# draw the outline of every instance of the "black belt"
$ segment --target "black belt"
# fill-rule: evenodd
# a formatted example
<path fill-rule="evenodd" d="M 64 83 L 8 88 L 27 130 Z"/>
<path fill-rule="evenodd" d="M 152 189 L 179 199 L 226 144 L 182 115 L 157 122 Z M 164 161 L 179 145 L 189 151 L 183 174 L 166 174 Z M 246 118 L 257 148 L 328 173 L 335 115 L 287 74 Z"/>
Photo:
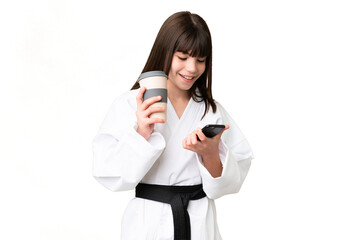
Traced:
<path fill-rule="evenodd" d="M 200 199 L 206 196 L 205 192 L 203 191 L 202 184 L 190 186 L 174 186 L 156 185 L 139 183 L 136 188 L 136 197 L 151 200 L 157 201 L 170 204 L 172 211 L 173 215 L 174 231 L 174 240 L 191 240 L 190 227 L 190 220 L 189 215 L 187 211 L 189 200 L 195 200 Z"/>

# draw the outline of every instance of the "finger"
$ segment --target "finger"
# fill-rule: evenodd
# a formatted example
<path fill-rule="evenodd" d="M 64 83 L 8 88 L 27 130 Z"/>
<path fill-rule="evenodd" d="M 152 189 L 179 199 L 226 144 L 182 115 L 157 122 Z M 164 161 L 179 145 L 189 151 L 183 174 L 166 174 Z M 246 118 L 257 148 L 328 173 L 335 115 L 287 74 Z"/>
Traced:
<path fill-rule="evenodd" d="M 186 139 L 183 139 L 182 144 L 184 149 L 188 149 L 188 147 L 186 141 L 188 139 L 184 138 Z"/>
<path fill-rule="evenodd" d="M 207 137 L 206 137 L 200 128 L 199 128 L 197 129 L 196 130 L 196 134 L 198 137 L 200 141 L 205 141 Z"/>
<path fill-rule="evenodd" d="M 161 123 L 165 123 L 165 120 L 160 118 L 148 118 L 150 119 L 146 122 L 150 125 L 150 124 Z"/>
<path fill-rule="evenodd" d="M 144 92 L 146 91 L 146 88 L 145 87 L 141 87 L 139 92 L 137 96 L 136 97 L 137 107 L 139 108 L 143 102 L 142 100 Z"/>
<path fill-rule="evenodd" d="M 189 135 L 186 140 L 186 143 L 189 147 L 191 144 L 191 139 L 190 135 Z"/>
<path fill-rule="evenodd" d="M 182 144 L 184 149 L 192 151 L 194 151 L 194 149 L 190 146 L 187 144 L 187 139 L 188 138 L 184 139 Z"/>
<path fill-rule="evenodd" d="M 144 111 L 144 115 L 147 117 L 151 115 L 153 113 L 160 112 L 164 112 L 165 110 L 165 108 L 160 106 L 151 106 Z"/>
<path fill-rule="evenodd" d="M 188 146 L 184 149 L 194 152 L 196 152 L 195 149 L 190 146 Z"/>
<path fill-rule="evenodd" d="M 198 142 L 196 133 L 194 132 L 190 135 L 191 143 L 194 145 Z"/>
<path fill-rule="evenodd" d="M 142 109 L 144 110 L 148 108 L 148 107 L 154 103 L 159 101 L 161 100 L 161 96 L 156 96 L 152 97 L 144 101 L 142 105 Z"/>

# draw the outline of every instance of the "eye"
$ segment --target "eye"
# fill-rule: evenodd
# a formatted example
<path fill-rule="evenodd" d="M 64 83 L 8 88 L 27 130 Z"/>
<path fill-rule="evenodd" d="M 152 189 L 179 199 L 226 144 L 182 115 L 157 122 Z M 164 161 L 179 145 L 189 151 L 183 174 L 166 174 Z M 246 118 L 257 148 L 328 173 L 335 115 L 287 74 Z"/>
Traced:
<path fill-rule="evenodd" d="M 204 63 L 205 61 L 205 59 L 198 59 L 197 61 L 200 63 Z"/>
<path fill-rule="evenodd" d="M 187 58 L 186 57 L 182 57 L 178 56 L 178 57 L 181 61 L 185 61 Z"/>

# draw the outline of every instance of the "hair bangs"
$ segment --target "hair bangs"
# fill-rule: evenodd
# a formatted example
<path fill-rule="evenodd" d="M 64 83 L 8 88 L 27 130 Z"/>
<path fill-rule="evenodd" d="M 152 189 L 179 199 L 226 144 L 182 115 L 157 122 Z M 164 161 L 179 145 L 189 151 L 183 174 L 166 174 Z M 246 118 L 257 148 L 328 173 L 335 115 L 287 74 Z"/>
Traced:
<path fill-rule="evenodd" d="M 173 52 L 182 52 L 188 54 L 192 57 L 207 57 L 211 55 L 211 42 L 210 38 L 206 32 L 204 31 L 200 31 L 197 29 L 193 29 L 190 31 L 184 32 L 184 33 L 180 35 L 177 42 L 175 46 L 175 51 Z"/>

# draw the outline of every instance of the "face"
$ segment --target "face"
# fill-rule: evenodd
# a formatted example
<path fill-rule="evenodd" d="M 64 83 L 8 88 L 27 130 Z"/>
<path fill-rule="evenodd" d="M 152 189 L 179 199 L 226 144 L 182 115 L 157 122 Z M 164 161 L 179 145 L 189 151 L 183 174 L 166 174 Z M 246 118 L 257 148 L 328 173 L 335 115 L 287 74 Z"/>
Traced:
<path fill-rule="evenodd" d="M 204 73 L 206 66 L 206 57 L 201 58 L 197 57 L 191 57 L 189 54 L 180 52 L 175 52 L 173 56 L 172 61 L 171 68 L 169 74 L 169 87 L 177 88 L 175 90 L 182 90 L 186 91 L 190 89 L 197 79 Z"/>

